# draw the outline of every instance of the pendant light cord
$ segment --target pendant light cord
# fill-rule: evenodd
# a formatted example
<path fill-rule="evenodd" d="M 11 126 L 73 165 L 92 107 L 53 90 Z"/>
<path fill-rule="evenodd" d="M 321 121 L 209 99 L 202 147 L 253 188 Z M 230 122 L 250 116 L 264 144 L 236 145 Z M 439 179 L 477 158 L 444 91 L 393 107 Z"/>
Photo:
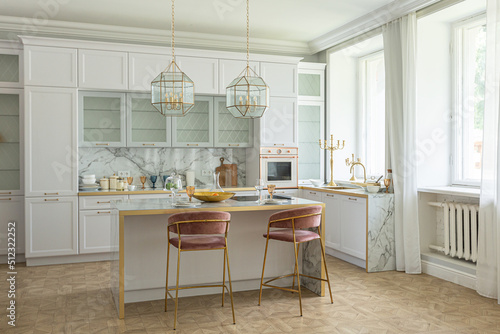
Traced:
<path fill-rule="evenodd" d="M 247 52 L 247 75 L 249 75 L 249 39 L 249 0 L 247 0 L 246 12 L 247 16 Z"/>
<path fill-rule="evenodd" d="M 171 1 L 172 5 L 172 10 L 171 17 L 172 15 L 171 26 L 171 30 L 172 36 L 171 40 L 172 54 L 172 61 L 176 62 L 175 61 L 175 20 L 174 16 L 175 0 L 173 0 Z"/>

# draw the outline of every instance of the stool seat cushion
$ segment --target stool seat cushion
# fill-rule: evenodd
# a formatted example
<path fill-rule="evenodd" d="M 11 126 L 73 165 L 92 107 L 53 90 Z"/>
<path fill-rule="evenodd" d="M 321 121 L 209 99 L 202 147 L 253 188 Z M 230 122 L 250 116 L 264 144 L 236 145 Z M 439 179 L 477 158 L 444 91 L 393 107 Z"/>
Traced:
<path fill-rule="evenodd" d="M 316 227 L 321 224 L 321 217 L 322 207 L 318 205 L 319 206 L 311 206 L 300 208 L 286 210 L 277 212 L 271 215 L 269 219 L 271 223 L 269 226 L 279 228 L 292 228 L 292 218 L 296 218 L 294 224 L 296 229 L 300 229 Z M 296 217 L 306 216 L 301 218 Z M 314 215 L 312 216 L 307 216 L 309 215 Z"/>
<path fill-rule="evenodd" d="M 181 237 L 181 250 L 201 250 L 210 249 L 225 248 L 225 238 L 222 236 L 214 236 L 198 235 L 192 236 L 186 235 Z M 170 239 L 170 244 L 179 249 L 179 237 L 174 237 Z"/>
<path fill-rule="evenodd" d="M 269 239 L 273 239 L 281 241 L 289 242 L 293 242 L 293 229 L 282 229 L 278 230 L 269 232 Z M 299 230 L 295 229 L 295 238 L 297 243 L 307 242 L 313 240 L 320 238 L 318 234 L 312 231 L 304 230 Z M 267 233 L 263 235 L 267 239 Z"/>

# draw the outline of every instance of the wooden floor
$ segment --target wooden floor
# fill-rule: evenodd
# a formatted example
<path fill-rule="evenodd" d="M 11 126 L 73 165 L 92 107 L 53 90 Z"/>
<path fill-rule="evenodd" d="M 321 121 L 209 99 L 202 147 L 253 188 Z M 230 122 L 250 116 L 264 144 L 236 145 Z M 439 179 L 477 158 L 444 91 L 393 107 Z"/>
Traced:
<path fill-rule="evenodd" d="M 362 269 L 328 256 L 328 264 L 335 303 L 330 305 L 328 297 L 320 298 L 307 291 L 303 296 L 304 317 L 300 317 L 297 295 L 273 289 L 264 291 L 262 305 L 257 307 L 258 291 L 240 292 L 235 294 L 236 325 L 233 326 L 229 299 L 224 308 L 220 307 L 220 295 L 184 298 L 179 301 L 178 329 L 173 332 L 173 303 L 166 314 L 163 310 L 163 300 L 130 304 L 126 304 L 126 320 L 119 320 L 109 291 L 109 262 L 33 267 L 17 266 L 17 325 L 14 329 L 8 326 L 4 312 L 8 301 L 6 279 L 0 281 L 0 305 L 3 310 L 0 322 L 0 333 L 235 333 L 500 333 L 500 307 L 495 300 L 480 297 L 475 291 L 426 275 L 410 275 L 394 272 L 366 274 Z M 0 271 L 7 273 L 7 265 L 0 265 Z"/>

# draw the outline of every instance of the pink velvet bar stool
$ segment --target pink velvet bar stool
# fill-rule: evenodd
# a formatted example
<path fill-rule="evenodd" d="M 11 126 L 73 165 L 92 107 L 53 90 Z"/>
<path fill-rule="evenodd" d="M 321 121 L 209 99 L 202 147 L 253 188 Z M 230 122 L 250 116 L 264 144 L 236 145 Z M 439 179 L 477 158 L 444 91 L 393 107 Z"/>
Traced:
<path fill-rule="evenodd" d="M 229 292 L 231 303 L 233 322 L 235 324 L 235 319 L 232 290 L 229 262 L 228 258 L 227 235 L 231 216 L 228 212 L 206 211 L 199 211 L 197 212 L 189 212 L 174 214 L 168 218 L 168 238 L 167 257 L 166 280 L 165 307 L 165 313 L 167 310 L 167 296 L 175 300 L 174 330 L 176 329 L 178 302 L 178 293 L 181 289 L 222 287 L 222 307 L 224 303 L 225 290 Z M 179 276 L 181 252 L 188 251 L 204 251 L 207 250 L 224 250 L 223 271 L 223 282 L 219 285 L 203 285 L 179 287 Z M 175 288 L 168 288 L 169 258 L 171 245 L 178 249 L 177 266 L 177 279 Z M 226 263 L 229 283 L 229 290 L 225 283 Z M 175 290 L 175 298 L 173 298 L 169 291 Z"/>
<path fill-rule="evenodd" d="M 322 206 L 309 206 L 307 207 L 293 209 L 277 212 L 270 216 L 269 220 L 267 233 L 263 235 L 266 239 L 266 245 L 263 266 L 259 296 L 259 305 L 261 304 L 262 292 L 263 286 L 294 292 L 298 292 L 299 298 L 300 314 L 302 317 L 302 311 L 300 275 L 298 268 L 298 256 L 300 244 L 315 240 L 319 240 L 326 277 L 326 279 L 302 274 L 302 276 L 322 281 L 327 281 L 332 304 L 333 300 L 327 268 L 324 246 L 321 237 L 321 228 Z M 286 242 L 293 243 L 295 262 L 294 273 L 273 278 L 264 282 L 264 275 L 269 239 Z M 268 284 L 274 280 L 293 276 L 292 288 L 286 288 Z M 306 229 L 317 228 L 317 233 Z M 295 277 L 297 280 L 297 289 L 294 288 L 295 284 Z"/>

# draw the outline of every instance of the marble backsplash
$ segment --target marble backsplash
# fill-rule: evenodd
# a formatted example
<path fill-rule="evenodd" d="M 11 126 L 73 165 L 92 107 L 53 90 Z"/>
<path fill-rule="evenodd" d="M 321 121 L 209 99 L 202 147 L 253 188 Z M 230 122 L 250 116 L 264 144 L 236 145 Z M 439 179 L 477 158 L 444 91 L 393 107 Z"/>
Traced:
<path fill-rule="evenodd" d="M 202 170 L 215 171 L 216 167 L 220 165 L 220 157 L 224 158 L 226 164 L 237 164 L 238 178 L 238 186 L 246 186 L 246 149 L 204 148 L 79 148 L 79 175 L 88 174 L 95 174 L 98 179 L 104 176 L 108 177 L 120 171 L 129 171 L 134 180 L 132 184 L 140 184 L 139 176 L 149 176 L 147 185 L 151 186 L 149 175 L 169 175 L 174 171 L 183 176 L 183 181 L 187 170 L 195 170 L 195 185 L 198 187 L 212 184 L 212 176 L 202 176 Z M 163 181 L 157 182 L 156 186 L 163 186 Z"/>

